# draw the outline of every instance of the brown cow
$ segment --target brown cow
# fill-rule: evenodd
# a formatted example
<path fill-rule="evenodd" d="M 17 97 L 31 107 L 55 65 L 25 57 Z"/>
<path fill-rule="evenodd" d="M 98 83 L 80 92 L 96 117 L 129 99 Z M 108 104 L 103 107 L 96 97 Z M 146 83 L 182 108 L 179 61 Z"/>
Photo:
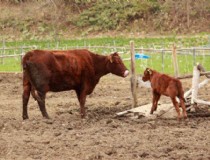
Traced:
<path fill-rule="evenodd" d="M 37 101 L 42 114 L 44 118 L 49 118 L 45 106 L 45 96 L 48 91 L 57 92 L 71 90 L 75 90 L 78 99 L 80 104 L 81 116 L 82 118 L 85 117 L 85 106 L 86 96 L 92 93 L 96 85 L 99 81 L 101 77 L 109 73 L 111 73 L 122 77 L 126 77 L 129 73 L 118 54 L 114 53 L 107 56 L 99 55 L 93 53 L 89 51 L 84 49 L 85 50 L 77 50 L 57 51 L 37 50 L 29 51 L 23 58 L 22 64 L 23 68 L 23 111 L 22 115 L 23 119 L 28 119 L 27 105 L 31 93 L 33 97 Z"/>
<path fill-rule="evenodd" d="M 181 118 L 180 113 L 178 102 L 176 101 L 176 97 L 178 97 L 179 98 L 181 107 L 182 107 L 183 115 L 184 118 L 187 118 L 186 108 L 184 102 L 184 93 L 181 82 L 177 79 L 164 74 L 159 73 L 156 71 L 149 68 L 146 68 L 146 69 L 142 78 L 142 79 L 144 82 L 149 80 L 151 83 L 152 90 L 153 94 L 153 102 L 150 114 L 153 114 L 154 111 L 156 111 L 158 103 L 159 100 L 161 95 L 169 96 L 171 99 L 176 110 L 178 114 L 178 118 L 180 119 Z"/>

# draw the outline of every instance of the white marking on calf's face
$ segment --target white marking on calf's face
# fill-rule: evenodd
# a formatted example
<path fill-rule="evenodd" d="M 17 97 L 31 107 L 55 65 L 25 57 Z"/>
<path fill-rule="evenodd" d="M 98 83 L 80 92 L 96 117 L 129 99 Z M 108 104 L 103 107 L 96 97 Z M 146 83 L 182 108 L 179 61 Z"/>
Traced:
<path fill-rule="evenodd" d="M 144 71 L 144 74 L 142 78 L 142 79 L 144 82 L 150 80 L 150 76 L 152 73 L 152 71 L 147 69 Z"/>

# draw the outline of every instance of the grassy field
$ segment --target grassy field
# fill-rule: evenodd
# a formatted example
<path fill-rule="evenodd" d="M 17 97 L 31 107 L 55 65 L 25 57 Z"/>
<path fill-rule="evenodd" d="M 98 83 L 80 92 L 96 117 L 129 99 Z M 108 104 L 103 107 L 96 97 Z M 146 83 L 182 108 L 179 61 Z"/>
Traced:
<path fill-rule="evenodd" d="M 88 38 L 68 39 L 47 40 L 33 40 L 15 41 L 5 42 L 5 45 L 9 47 L 12 46 L 28 46 L 35 45 L 39 47 L 40 48 L 56 48 L 58 44 L 60 46 L 58 47 L 75 46 L 82 46 L 87 45 L 95 46 L 93 45 L 100 46 L 115 46 L 113 45 L 120 46 L 128 46 L 131 40 L 135 41 L 135 45 L 138 46 L 142 46 L 146 48 L 150 47 L 165 48 L 170 48 L 172 44 L 175 44 L 181 47 L 184 46 L 184 47 L 201 46 L 209 44 L 210 38 L 207 34 L 202 35 L 202 34 L 198 36 L 189 36 L 181 37 L 175 36 L 161 37 L 155 38 L 157 37 L 136 37 L 132 38 L 126 37 L 110 37 L 92 38 Z"/>
<path fill-rule="evenodd" d="M 21 54 L 22 52 L 26 52 L 31 49 L 21 49 L 21 47 L 28 46 L 37 46 L 38 49 L 61 49 L 78 48 L 86 46 L 118 46 L 125 47 L 119 49 L 114 47 L 109 49 L 105 48 L 92 48 L 91 50 L 97 53 L 102 54 L 108 54 L 117 51 L 121 53 L 122 60 L 130 57 L 129 50 L 130 46 L 129 45 L 132 39 L 135 43 L 135 47 L 138 48 L 171 49 L 173 44 L 176 44 L 177 48 L 190 48 L 200 46 L 205 46 L 209 45 L 209 36 L 203 36 L 183 37 L 176 37 L 150 38 L 128 38 L 122 37 L 110 38 L 112 37 L 99 38 L 85 39 L 63 40 L 51 41 L 53 40 L 39 41 L 35 40 L 31 41 L 25 41 L 5 42 L 5 47 L 20 47 L 20 49 L 10 50 L 6 50 L 5 53 L 9 55 L 14 54 Z M 162 72 L 173 75 L 174 73 L 173 64 L 172 60 L 171 53 L 166 52 L 162 53 L 147 52 L 143 54 L 150 55 L 150 59 L 140 59 L 136 60 L 136 70 L 138 74 L 141 74 L 146 67 L 150 67 Z M 210 55 L 210 51 L 202 51 L 196 52 L 196 58 L 194 60 L 192 50 L 186 54 L 178 54 L 178 63 L 180 75 L 192 73 L 193 64 L 196 62 L 200 62 L 208 70 L 210 70 L 210 57 L 206 54 Z M 5 58 L 4 60 L 0 59 L 0 71 L 13 71 L 17 72 L 21 71 L 20 60 L 20 56 L 15 58 Z M 130 69 L 130 61 L 125 61 L 126 66 Z M 141 50 L 135 50 L 135 52 L 141 53 Z M 0 54 L 3 54 L 3 51 L 0 51 Z M 1 47 L 0 44 L 0 48 L 3 47 L 3 42 Z"/>

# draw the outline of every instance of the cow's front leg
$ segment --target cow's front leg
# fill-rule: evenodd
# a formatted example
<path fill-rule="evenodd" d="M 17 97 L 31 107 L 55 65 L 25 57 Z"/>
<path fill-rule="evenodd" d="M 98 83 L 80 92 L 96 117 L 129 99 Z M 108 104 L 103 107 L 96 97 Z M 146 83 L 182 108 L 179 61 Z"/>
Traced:
<path fill-rule="evenodd" d="M 86 114 L 85 107 L 86 95 L 85 91 L 76 90 L 77 97 L 79 101 L 80 105 L 80 108 L 81 118 L 85 118 Z"/>

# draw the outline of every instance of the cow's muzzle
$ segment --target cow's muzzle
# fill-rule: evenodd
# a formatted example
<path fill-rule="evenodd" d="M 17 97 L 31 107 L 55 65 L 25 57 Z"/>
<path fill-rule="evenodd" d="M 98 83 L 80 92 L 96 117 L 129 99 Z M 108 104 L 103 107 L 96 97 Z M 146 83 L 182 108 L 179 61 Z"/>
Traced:
<path fill-rule="evenodd" d="M 124 73 L 124 77 L 127 77 L 129 75 L 129 71 L 127 69 Z"/>

